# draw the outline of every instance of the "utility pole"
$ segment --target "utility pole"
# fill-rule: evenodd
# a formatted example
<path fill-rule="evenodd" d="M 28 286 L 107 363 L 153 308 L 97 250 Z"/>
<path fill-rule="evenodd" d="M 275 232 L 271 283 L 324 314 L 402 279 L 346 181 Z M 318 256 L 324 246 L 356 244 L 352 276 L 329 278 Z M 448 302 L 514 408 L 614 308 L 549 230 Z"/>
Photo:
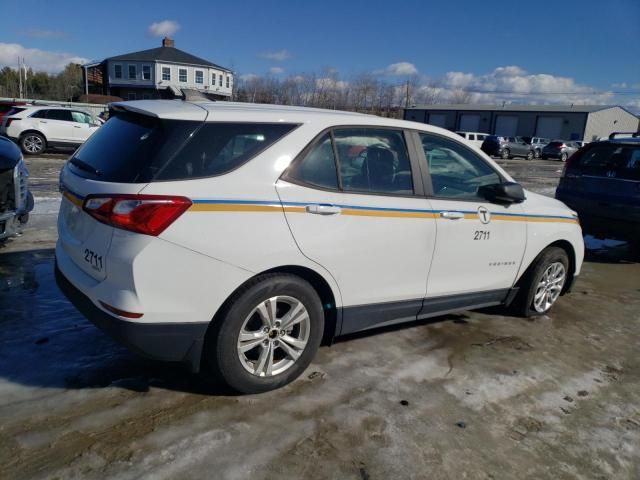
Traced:
<path fill-rule="evenodd" d="M 407 78 L 406 85 L 406 91 L 405 106 L 405 110 L 408 109 L 409 103 L 409 81 Z"/>
<path fill-rule="evenodd" d="M 19 98 L 22 99 L 23 97 L 23 93 L 22 74 L 22 67 L 20 57 L 18 57 L 18 63 L 19 83 Z"/>

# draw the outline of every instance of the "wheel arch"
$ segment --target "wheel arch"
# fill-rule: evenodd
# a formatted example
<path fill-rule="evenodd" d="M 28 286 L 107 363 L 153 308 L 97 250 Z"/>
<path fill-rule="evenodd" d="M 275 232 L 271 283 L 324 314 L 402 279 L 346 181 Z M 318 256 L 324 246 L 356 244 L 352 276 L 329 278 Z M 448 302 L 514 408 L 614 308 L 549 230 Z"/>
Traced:
<path fill-rule="evenodd" d="M 324 331 L 323 333 L 322 344 L 329 346 L 337 335 L 340 324 L 342 309 L 337 306 L 336 301 L 337 293 L 334 292 L 329 283 L 321 274 L 308 267 L 297 265 L 284 265 L 259 272 L 249 278 L 235 289 L 230 294 L 216 312 L 209 323 L 205 336 L 205 343 L 211 335 L 215 334 L 216 327 L 230 306 L 232 300 L 240 290 L 260 276 L 267 274 L 273 274 L 284 273 L 297 276 L 307 281 L 314 289 L 318 294 L 322 303 L 325 316 Z M 204 351 L 200 359 L 201 365 L 204 358 Z"/>
<path fill-rule="evenodd" d="M 21 138 L 30 133 L 34 133 L 39 135 L 42 136 L 45 141 L 45 143 L 48 143 L 48 139 L 44 133 L 36 129 L 30 128 L 32 129 L 27 129 L 21 132 L 19 136 L 19 138 Z"/>
<path fill-rule="evenodd" d="M 536 263 L 536 261 L 544 251 L 551 247 L 555 247 L 563 249 L 567 254 L 569 261 L 569 267 L 568 278 L 561 293 L 562 296 L 569 291 L 573 283 L 576 269 L 576 253 L 574 247 L 568 240 L 560 239 L 550 243 L 540 250 L 530 263 L 516 282 L 516 286 L 520 286 L 523 281 L 527 278 L 527 275 L 531 269 Z"/>

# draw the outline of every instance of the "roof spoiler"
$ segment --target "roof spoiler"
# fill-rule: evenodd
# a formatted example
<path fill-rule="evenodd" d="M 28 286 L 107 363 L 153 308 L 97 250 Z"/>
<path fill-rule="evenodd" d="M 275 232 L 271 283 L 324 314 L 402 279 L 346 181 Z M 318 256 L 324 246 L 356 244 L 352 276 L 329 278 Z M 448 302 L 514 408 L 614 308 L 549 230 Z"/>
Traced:
<path fill-rule="evenodd" d="M 640 137 L 640 131 L 636 131 L 638 132 L 614 132 L 609 135 L 609 140 L 613 140 L 614 139 L 618 136 L 629 137 L 633 138 Z"/>

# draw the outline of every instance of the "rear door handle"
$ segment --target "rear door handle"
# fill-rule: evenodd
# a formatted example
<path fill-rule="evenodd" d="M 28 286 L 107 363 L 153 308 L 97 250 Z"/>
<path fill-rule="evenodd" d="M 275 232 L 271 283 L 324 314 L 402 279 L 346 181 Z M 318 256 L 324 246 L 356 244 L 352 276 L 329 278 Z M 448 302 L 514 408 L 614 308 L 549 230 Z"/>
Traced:
<path fill-rule="evenodd" d="M 74 128 L 83 128 L 80 126 L 74 125 Z"/>
<path fill-rule="evenodd" d="M 464 213 L 455 211 L 444 211 L 439 213 L 442 218 L 450 219 L 452 220 L 463 219 L 464 217 Z"/>
<path fill-rule="evenodd" d="M 333 215 L 341 213 L 341 209 L 339 206 L 331 205 L 326 205 L 314 204 L 312 205 L 306 205 L 305 210 L 309 213 L 321 215 Z"/>

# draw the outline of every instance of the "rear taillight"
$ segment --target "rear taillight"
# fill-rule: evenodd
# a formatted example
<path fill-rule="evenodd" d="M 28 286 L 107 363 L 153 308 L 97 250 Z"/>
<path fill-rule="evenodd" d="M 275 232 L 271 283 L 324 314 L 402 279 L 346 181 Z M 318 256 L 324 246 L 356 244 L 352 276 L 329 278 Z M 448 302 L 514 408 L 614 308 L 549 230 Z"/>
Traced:
<path fill-rule="evenodd" d="M 7 118 L 6 121 L 5 128 L 8 128 L 13 121 L 18 120 L 22 120 L 19 118 Z"/>
<path fill-rule="evenodd" d="M 188 198 L 175 196 L 143 195 L 96 195 L 87 197 L 82 208 L 90 215 L 97 220 L 113 227 L 153 236 L 159 235 L 191 206 L 192 202 Z"/>

